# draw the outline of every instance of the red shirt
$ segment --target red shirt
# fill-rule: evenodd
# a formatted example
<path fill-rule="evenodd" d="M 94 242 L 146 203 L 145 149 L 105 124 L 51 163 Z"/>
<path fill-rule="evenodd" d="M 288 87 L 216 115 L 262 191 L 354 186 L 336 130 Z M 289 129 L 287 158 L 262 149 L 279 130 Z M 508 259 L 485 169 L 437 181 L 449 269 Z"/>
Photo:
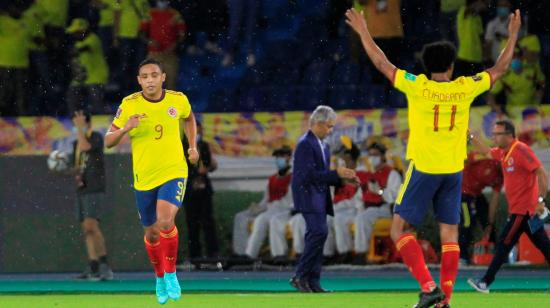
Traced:
<path fill-rule="evenodd" d="M 538 193 L 538 181 L 535 170 L 541 167 L 541 163 L 534 153 L 531 148 L 524 143 L 516 140 L 507 152 L 499 148 L 495 148 L 491 149 L 491 156 L 501 162 L 504 179 L 505 192 L 509 206 L 509 214 L 516 214 L 525 215 L 526 213 L 533 214 L 537 205 Z"/>
<path fill-rule="evenodd" d="M 360 180 L 363 193 L 362 199 L 366 206 L 377 204 L 380 204 L 384 202 L 382 196 L 370 191 L 368 188 L 368 182 L 371 181 L 377 182 L 381 189 L 383 189 L 386 187 L 388 179 L 390 172 L 393 170 L 390 166 L 386 165 L 381 168 L 373 173 L 374 172 L 369 172 L 361 171 L 357 172 L 357 176 L 358 176 Z"/>
<path fill-rule="evenodd" d="M 358 186 L 349 183 L 342 186 L 337 187 L 335 190 L 334 198 L 333 199 L 333 203 L 335 204 L 341 201 L 347 200 L 353 198 L 357 192 L 358 188 Z"/>
<path fill-rule="evenodd" d="M 272 175 L 268 181 L 268 185 L 269 195 L 268 202 L 273 202 L 282 199 L 288 192 L 291 180 L 291 173 L 282 177 L 277 174 Z"/>
<path fill-rule="evenodd" d="M 161 52 L 175 46 L 181 34 L 186 31 L 186 26 L 180 14 L 176 10 L 172 9 L 163 10 L 159 9 L 150 9 L 150 20 L 144 21 L 141 24 L 141 30 L 147 32 L 149 37 L 152 42 L 148 48 L 149 52 Z"/>
<path fill-rule="evenodd" d="M 503 176 L 499 160 L 489 159 L 482 159 L 476 161 L 470 162 L 466 164 L 463 172 L 462 193 L 473 196 L 480 195 L 485 187 L 491 187 L 496 192 L 500 192 L 503 184 Z"/>

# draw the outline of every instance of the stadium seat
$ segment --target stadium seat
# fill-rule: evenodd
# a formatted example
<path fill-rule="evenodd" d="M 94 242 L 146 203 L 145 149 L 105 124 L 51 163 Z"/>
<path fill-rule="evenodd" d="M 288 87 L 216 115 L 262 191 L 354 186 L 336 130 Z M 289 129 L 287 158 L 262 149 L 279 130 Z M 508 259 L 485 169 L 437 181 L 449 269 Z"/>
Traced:
<path fill-rule="evenodd" d="M 389 107 L 398 108 L 406 108 L 407 106 L 407 101 L 405 95 L 399 91 L 394 89 L 391 89 L 388 94 L 388 103 Z"/>
<path fill-rule="evenodd" d="M 369 242 L 369 247 L 367 259 L 369 262 L 378 263 L 383 263 L 388 261 L 389 254 L 383 251 L 379 251 L 377 246 L 377 242 L 384 238 L 389 238 L 392 220 L 388 218 L 381 218 L 376 221 L 373 227 L 371 238 Z"/>
<path fill-rule="evenodd" d="M 349 109 L 358 108 L 357 103 L 357 86 L 351 85 L 345 86 L 334 86 L 329 89 L 328 97 L 329 97 L 328 101 L 328 105 L 332 107 L 337 110 Z"/>
<path fill-rule="evenodd" d="M 266 89 L 267 101 L 266 111 L 283 111 L 295 109 L 298 102 L 296 87 L 292 86 L 273 86 Z"/>
<path fill-rule="evenodd" d="M 303 84 L 308 85 L 326 85 L 330 79 L 330 75 L 332 67 L 332 63 L 329 61 L 317 61 L 312 63 L 308 66 L 304 72 Z"/>
<path fill-rule="evenodd" d="M 331 82 L 336 85 L 351 85 L 359 83 L 360 77 L 360 69 L 358 65 L 352 62 L 346 62 L 348 61 L 337 64 L 332 74 Z"/>
<path fill-rule="evenodd" d="M 299 102 L 294 109 L 300 109 L 310 111 L 314 110 L 318 105 L 326 104 L 327 100 L 327 86 L 303 86 L 297 88 L 297 95 L 299 98 Z"/>
<path fill-rule="evenodd" d="M 379 85 L 369 85 L 371 86 L 361 87 L 357 92 L 357 108 L 365 108 L 369 109 L 376 108 L 381 108 L 385 107 L 386 102 L 386 98 L 385 91 L 384 87 Z"/>

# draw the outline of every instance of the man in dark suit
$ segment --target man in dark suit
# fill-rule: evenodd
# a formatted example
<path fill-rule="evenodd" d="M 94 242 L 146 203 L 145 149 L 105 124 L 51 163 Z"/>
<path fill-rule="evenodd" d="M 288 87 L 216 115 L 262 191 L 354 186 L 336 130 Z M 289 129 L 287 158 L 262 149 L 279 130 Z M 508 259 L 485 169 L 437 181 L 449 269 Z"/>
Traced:
<path fill-rule="evenodd" d="M 299 139 L 295 151 L 292 184 L 293 198 L 295 210 L 303 215 L 306 223 L 305 246 L 296 268 L 295 276 L 290 280 L 290 284 L 300 292 L 327 292 L 320 286 L 320 277 L 323 258 L 323 248 L 328 232 L 326 220 L 326 215 L 334 215 L 329 185 L 338 185 L 343 180 L 359 183 L 354 170 L 340 167 L 335 171 L 329 170 L 330 160 L 330 151 L 328 146 L 321 141 L 331 133 L 335 124 L 336 114 L 332 108 L 322 105 L 317 107 L 310 117 L 309 123 L 310 127 L 309 131 Z"/>

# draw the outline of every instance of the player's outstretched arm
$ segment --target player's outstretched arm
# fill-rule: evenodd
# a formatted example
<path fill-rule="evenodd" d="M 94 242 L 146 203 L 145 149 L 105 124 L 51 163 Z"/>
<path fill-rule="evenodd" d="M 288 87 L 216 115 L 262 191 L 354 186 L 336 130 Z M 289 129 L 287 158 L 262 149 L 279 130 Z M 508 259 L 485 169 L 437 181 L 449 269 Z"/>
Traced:
<path fill-rule="evenodd" d="M 185 134 L 187 138 L 189 146 L 188 152 L 188 156 L 189 160 L 192 164 L 196 164 L 199 159 L 199 154 L 197 148 L 197 144 L 196 139 L 197 129 L 196 120 L 193 112 L 190 112 L 189 116 L 184 119 L 184 126 Z"/>
<path fill-rule="evenodd" d="M 505 74 L 512 60 L 514 53 L 514 49 L 518 38 L 518 34 L 521 26 L 521 16 L 520 11 L 518 8 L 514 13 L 510 14 L 508 26 L 509 37 L 505 46 L 498 58 L 494 66 L 486 70 L 491 76 L 492 85 Z"/>
<path fill-rule="evenodd" d="M 381 49 L 376 44 L 369 33 L 363 12 L 358 12 L 354 9 L 349 9 L 346 13 L 346 22 L 360 37 L 363 46 L 369 57 L 377 69 L 387 78 L 393 83 L 394 73 L 396 68 L 387 58 Z"/>
<path fill-rule="evenodd" d="M 468 137 L 470 141 L 474 146 L 476 150 L 482 154 L 487 155 L 489 155 L 491 151 L 491 147 L 490 147 L 483 142 L 483 141 L 479 139 L 479 136 L 475 134 L 470 134 L 472 133 L 468 132 Z"/>
<path fill-rule="evenodd" d="M 123 128 L 117 128 L 116 126 L 112 125 L 108 132 L 106 134 L 104 139 L 104 143 L 107 148 L 115 147 L 121 140 L 125 134 L 138 126 L 140 119 L 144 117 L 144 114 L 137 114 L 128 118 L 128 120 Z"/>

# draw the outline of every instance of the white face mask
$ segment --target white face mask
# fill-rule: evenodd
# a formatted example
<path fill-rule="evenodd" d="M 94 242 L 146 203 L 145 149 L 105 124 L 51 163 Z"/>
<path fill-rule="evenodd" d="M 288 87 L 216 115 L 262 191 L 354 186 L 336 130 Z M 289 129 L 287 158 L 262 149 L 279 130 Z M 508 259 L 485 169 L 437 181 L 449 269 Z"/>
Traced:
<path fill-rule="evenodd" d="M 369 156 L 368 159 L 370 165 L 375 168 L 379 166 L 381 162 L 381 157 L 379 156 Z"/>

